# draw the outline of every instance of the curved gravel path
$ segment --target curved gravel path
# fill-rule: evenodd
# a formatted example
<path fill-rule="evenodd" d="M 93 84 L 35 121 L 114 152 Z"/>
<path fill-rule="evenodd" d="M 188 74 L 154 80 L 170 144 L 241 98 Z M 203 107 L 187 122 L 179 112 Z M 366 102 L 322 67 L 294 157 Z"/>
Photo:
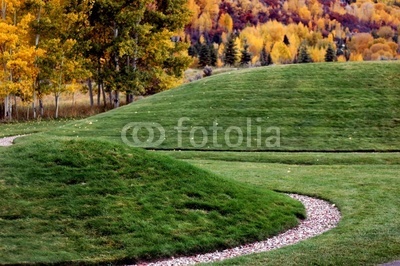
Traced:
<path fill-rule="evenodd" d="M 142 263 L 136 265 L 138 266 L 166 266 L 191 265 L 199 263 L 206 263 L 219 261 L 240 256 L 268 251 L 297 243 L 301 241 L 323 233 L 335 227 L 338 223 L 341 217 L 339 210 L 335 206 L 326 201 L 302 195 L 294 194 L 287 194 L 292 198 L 300 201 L 306 207 L 307 218 L 301 221 L 298 226 L 276 236 L 263 241 L 245 245 L 238 247 L 221 251 L 217 251 L 209 253 L 186 257 L 173 258 L 150 263 Z"/>
<path fill-rule="evenodd" d="M 205 263 L 219 261 L 240 256 L 268 251 L 297 243 L 301 241 L 323 233 L 335 227 L 340 220 L 341 216 L 339 211 L 335 206 L 326 201 L 302 195 L 294 194 L 287 194 L 292 198 L 300 201 L 305 206 L 307 217 L 304 221 L 303 219 L 298 226 L 278 235 L 263 241 L 245 245 L 238 247 L 209 253 L 186 257 L 173 258 L 149 263 L 144 263 L 136 264 L 139 266 L 166 266 L 191 265 L 199 263 Z M 11 136 L 13 137 L 0 138 L 0 146 L 10 146 L 16 138 L 21 136 Z"/>
<path fill-rule="evenodd" d="M 2 138 L 0 138 L 0 146 L 6 147 L 4 146 L 10 146 L 12 145 L 14 140 L 19 137 L 24 136 L 22 135 L 17 135 L 19 136 L 14 136 Z"/>

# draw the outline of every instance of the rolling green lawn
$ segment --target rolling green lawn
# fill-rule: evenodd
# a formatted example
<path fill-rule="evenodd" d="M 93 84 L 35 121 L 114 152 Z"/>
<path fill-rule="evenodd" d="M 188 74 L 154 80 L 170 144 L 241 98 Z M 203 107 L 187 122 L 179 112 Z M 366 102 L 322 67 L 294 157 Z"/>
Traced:
<path fill-rule="evenodd" d="M 133 123 L 125 131 L 129 142 L 134 143 L 132 138 L 133 126 L 143 125 L 154 126 L 155 141 L 161 138 L 160 125 L 165 131 L 165 138 L 160 146 L 154 148 L 161 149 L 244 150 L 316 151 L 321 150 L 399 150 L 400 126 L 400 62 L 384 62 L 290 65 L 241 70 L 213 76 L 147 98 L 131 105 L 70 124 L 51 134 L 85 137 L 95 135 L 100 138 L 121 142 L 121 132 L 126 124 Z M 136 134 L 140 143 L 147 147 L 153 147 L 152 143 L 147 143 L 148 131 L 142 127 Z M 182 134 L 177 133 L 180 118 L 188 118 L 182 121 Z M 276 141 L 279 132 L 280 142 Z"/>
<path fill-rule="evenodd" d="M 226 265 L 375 265 L 400 258 L 400 152 L 400 132 L 400 62 L 370 62 L 362 63 L 289 65 L 244 70 L 213 76 L 145 99 L 136 103 L 82 120 L 48 127 L 45 132 L 18 139 L 15 146 L 0 149 L 0 229 L 0 255 L 0 263 L 72 261 L 99 262 L 150 259 L 171 255 L 201 252 L 262 238 L 293 225 L 296 218 L 303 215 L 303 208 L 285 196 L 270 191 L 299 193 L 323 198 L 337 205 L 342 213 L 342 219 L 337 228 L 314 238 L 278 250 L 216 263 Z M 144 127 L 159 124 L 165 131 L 165 140 L 151 152 L 130 147 L 132 134 L 137 133 L 140 141 L 145 141 L 147 132 Z M 279 127 L 281 144 L 277 147 L 257 146 L 259 140 L 266 141 L 270 136 L 265 130 L 269 127 Z M 228 127 L 235 127 L 228 137 L 234 143 L 240 140 L 233 132 L 243 132 L 241 145 L 229 148 L 225 134 Z M 176 127 L 180 117 L 190 118 L 183 125 L 180 148 Z M 200 128 L 205 127 L 208 142 L 200 148 L 193 145 L 205 139 Z M 215 120 L 221 128 L 214 139 L 211 128 Z M 8 125 L 9 131 L 20 134 L 26 128 Z M 120 135 L 128 123 L 137 123 L 125 128 L 127 140 L 124 145 Z M 269 214 L 279 213 L 277 220 L 270 220 Z M 245 217 L 249 225 L 241 225 L 239 221 Z M 386 153 L 350 152 L 368 150 Z M 198 234 L 191 234 L 190 228 L 198 229 Z M 131 131 L 138 124 L 143 130 Z M 253 125 L 248 132 L 248 118 Z M 139 234 L 141 238 L 135 239 L 132 234 Z M 321 151 L 348 151 L 327 153 Z"/>

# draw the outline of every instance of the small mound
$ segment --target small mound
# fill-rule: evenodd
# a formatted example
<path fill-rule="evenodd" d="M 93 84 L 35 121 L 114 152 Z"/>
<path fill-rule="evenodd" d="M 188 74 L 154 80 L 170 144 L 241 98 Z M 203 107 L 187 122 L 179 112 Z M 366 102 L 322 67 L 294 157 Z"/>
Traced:
<path fill-rule="evenodd" d="M 187 255 L 229 247 L 264 239 L 296 225 L 299 217 L 305 217 L 303 205 L 286 196 L 270 191 L 260 190 L 227 180 L 180 161 L 161 155 L 109 142 L 87 139 L 46 138 L 39 135 L 19 140 L 17 145 L 1 150 L 0 173 L 0 225 L 0 244 L 2 256 L 0 263 L 58 263 L 135 262 L 177 255 Z"/>

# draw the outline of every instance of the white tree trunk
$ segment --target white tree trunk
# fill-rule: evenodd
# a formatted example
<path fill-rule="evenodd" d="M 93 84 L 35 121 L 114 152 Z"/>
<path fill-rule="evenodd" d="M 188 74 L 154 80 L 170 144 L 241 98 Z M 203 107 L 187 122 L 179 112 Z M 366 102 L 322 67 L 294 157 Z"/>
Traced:
<path fill-rule="evenodd" d="M 114 102 L 114 108 L 118 108 L 120 105 L 119 95 L 119 91 L 117 90 L 115 91 Z"/>
<path fill-rule="evenodd" d="M 36 92 L 34 88 L 33 97 L 32 107 L 33 113 L 33 118 L 35 119 L 37 118 L 36 103 Z"/>
<path fill-rule="evenodd" d="M 59 113 L 59 99 L 60 95 L 56 93 L 55 96 L 55 102 L 56 108 L 55 113 L 55 117 L 57 120 Z"/>

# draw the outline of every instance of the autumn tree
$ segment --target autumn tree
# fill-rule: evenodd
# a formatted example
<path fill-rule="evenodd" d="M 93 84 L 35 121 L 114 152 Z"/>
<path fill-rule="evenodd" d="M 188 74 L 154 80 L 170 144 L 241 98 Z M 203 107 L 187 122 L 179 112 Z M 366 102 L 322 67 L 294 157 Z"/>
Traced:
<path fill-rule="evenodd" d="M 190 18 L 186 0 L 169 1 L 163 0 L 156 1 L 144 0 L 133 1 L 121 0 L 116 1 L 106 0 L 95 1 L 88 16 L 93 30 L 89 39 L 96 48 L 91 51 L 93 58 L 99 62 L 103 60 L 99 67 L 100 81 L 110 91 L 115 91 L 114 104 L 116 108 L 119 104 L 119 92 L 130 90 L 137 94 L 151 94 L 168 89 L 180 83 L 183 75 L 183 70 L 187 68 L 191 61 L 187 53 L 188 45 L 175 36 L 176 32 L 184 27 Z"/>
<path fill-rule="evenodd" d="M 388 26 L 384 26 L 380 28 L 377 33 L 378 36 L 385 39 L 390 41 L 390 39 L 391 41 L 394 35 L 394 32 L 392 28 Z"/>
<path fill-rule="evenodd" d="M 221 27 L 225 32 L 230 33 L 232 32 L 233 28 L 233 21 L 231 16 L 227 13 L 223 13 L 220 17 L 218 23 L 219 27 Z"/>
<path fill-rule="evenodd" d="M 360 33 L 356 34 L 352 37 L 350 42 L 348 42 L 348 46 L 352 53 L 357 54 L 362 54 L 364 50 L 368 49 L 373 43 L 373 39 L 374 40 L 371 34 L 367 33 Z"/>
<path fill-rule="evenodd" d="M 25 102 L 31 102 L 33 93 L 33 83 L 38 73 L 38 69 L 34 63 L 35 58 L 43 52 L 36 50 L 34 46 L 30 44 L 29 25 L 33 21 L 33 16 L 23 10 L 23 2 L 19 1 L 6 0 L 2 0 L 0 24 L 0 98 L 4 98 L 4 118 L 12 119 L 12 97 L 19 96 Z"/>
<path fill-rule="evenodd" d="M 292 62 L 292 56 L 289 49 L 284 43 L 285 42 L 281 41 L 276 43 L 275 43 L 272 49 L 271 54 L 272 59 L 274 63 L 281 64 L 288 64 Z"/>
<path fill-rule="evenodd" d="M 43 58 L 39 60 L 39 64 L 41 67 L 41 71 L 42 85 L 45 89 L 53 94 L 55 101 L 55 118 L 58 118 L 59 112 L 59 102 L 61 94 L 69 91 L 71 92 L 75 90 L 77 83 L 88 76 L 90 74 L 84 69 L 82 61 L 80 63 L 81 58 L 77 56 L 73 48 L 77 41 L 68 38 L 64 43 L 59 39 L 50 39 L 45 46 L 46 53 Z"/>

